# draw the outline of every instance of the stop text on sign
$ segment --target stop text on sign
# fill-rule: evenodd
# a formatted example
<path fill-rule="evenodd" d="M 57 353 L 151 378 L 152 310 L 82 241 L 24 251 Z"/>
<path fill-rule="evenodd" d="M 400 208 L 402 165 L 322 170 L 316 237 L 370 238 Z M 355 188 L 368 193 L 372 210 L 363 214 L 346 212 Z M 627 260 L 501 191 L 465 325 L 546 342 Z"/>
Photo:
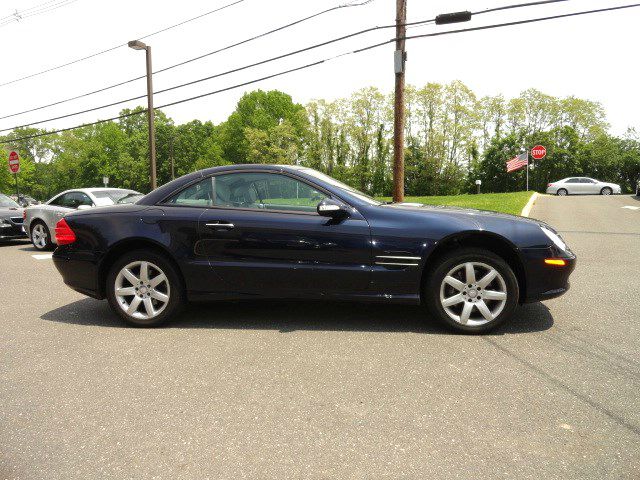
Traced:
<path fill-rule="evenodd" d="M 545 147 L 540 145 L 536 145 L 531 151 L 531 154 L 534 159 L 539 160 L 545 157 L 547 152 Z"/>

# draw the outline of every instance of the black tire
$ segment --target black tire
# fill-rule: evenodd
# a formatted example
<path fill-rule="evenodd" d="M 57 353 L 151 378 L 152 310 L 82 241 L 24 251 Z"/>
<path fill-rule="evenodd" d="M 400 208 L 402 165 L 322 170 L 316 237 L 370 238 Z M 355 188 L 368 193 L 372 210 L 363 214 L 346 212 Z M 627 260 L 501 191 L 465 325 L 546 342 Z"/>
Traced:
<path fill-rule="evenodd" d="M 438 259 L 425 281 L 424 286 L 423 298 L 427 309 L 431 316 L 455 331 L 470 334 L 481 334 L 491 331 L 512 317 L 518 303 L 519 293 L 519 287 L 517 279 L 510 266 L 499 256 L 490 251 L 478 248 L 460 248 L 444 255 Z M 448 315 L 440 300 L 441 287 L 447 274 L 453 269 L 467 262 L 471 262 L 485 264 L 496 270 L 501 276 L 505 283 L 507 297 L 501 312 L 493 319 L 481 325 L 464 325 L 455 320 Z M 463 301 L 461 305 L 466 305 Z"/>
<path fill-rule="evenodd" d="M 46 251 L 54 249 L 54 244 L 51 240 L 51 233 L 48 228 L 46 224 L 41 220 L 36 220 L 31 223 L 30 230 L 30 236 L 32 245 L 39 251 Z M 36 241 L 34 238 L 34 229 L 35 231 L 37 227 L 43 231 L 46 237 L 44 239 L 44 244 L 40 243 L 36 243 Z"/>
<path fill-rule="evenodd" d="M 174 264 L 161 255 L 153 251 L 137 250 L 125 254 L 116 260 L 109 270 L 106 280 L 106 296 L 112 310 L 128 324 L 137 327 L 157 327 L 179 313 L 186 303 L 186 298 L 180 274 Z M 115 293 L 116 280 L 119 273 L 125 266 L 138 261 L 149 262 L 156 266 L 165 274 L 169 288 L 169 299 L 163 311 L 151 319 L 142 319 L 129 315 L 120 305 Z"/>
<path fill-rule="evenodd" d="M 557 194 L 559 196 L 566 196 L 568 195 L 568 191 L 566 189 L 562 188 L 560 189 L 558 189 Z"/>
<path fill-rule="evenodd" d="M 604 187 L 603 189 L 602 187 L 600 194 L 606 196 L 611 195 L 613 194 L 613 190 L 609 187 Z"/>

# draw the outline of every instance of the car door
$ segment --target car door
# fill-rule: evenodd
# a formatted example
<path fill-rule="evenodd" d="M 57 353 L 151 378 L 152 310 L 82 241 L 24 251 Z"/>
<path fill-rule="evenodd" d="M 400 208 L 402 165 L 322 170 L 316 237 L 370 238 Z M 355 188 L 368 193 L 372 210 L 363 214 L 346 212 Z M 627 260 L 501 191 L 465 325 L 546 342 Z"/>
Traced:
<path fill-rule="evenodd" d="M 331 195 L 320 188 L 290 174 L 271 171 L 240 171 L 215 175 L 202 181 L 209 184 L 208 190 L 212 192 L 213 206 L 206 209 L 200 219 L 201 246 L 208 258 L 212 270 L 223 282 L 227 291 L 266 296 L 307 296 L 356 294 L 367 290 L 371 279 L 371 253 L 369 224 L 357 211 L 353 210 L 349 218 L 337 221 L 318 215 L 317 204 Z"/>
<path fill-rule="evenodd" d="M 593 179 L 589 178 L 581 178 L 585 194 L 599 194 L 600 192 L 601 186 L 599 182 Z"/>
<path fill-rule="evenodd" d="M 57 222 L 66 214 L 74 210 L 77 206 L 79 199 L 80 198 L 76 195 L 83 192 L 70 191 L 62 194 L 52 200 L 47 204 L 47 208 L 43 209 L 44 219 L 50 231 L 53 235 Z"/>
<path fill-rule="evenodd" d="M 570 194 L 579 194 L 583 192 L 581 192 L 580 179 L 578 178 L 570 178 L 565 181 L 563 186 L 567 191 Z"/>

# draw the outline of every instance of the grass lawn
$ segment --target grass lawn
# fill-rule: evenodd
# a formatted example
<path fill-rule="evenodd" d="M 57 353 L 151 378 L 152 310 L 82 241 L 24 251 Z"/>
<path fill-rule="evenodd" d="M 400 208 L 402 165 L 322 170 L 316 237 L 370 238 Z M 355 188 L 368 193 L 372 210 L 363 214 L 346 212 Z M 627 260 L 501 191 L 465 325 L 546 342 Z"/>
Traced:
<path fill-rule="evenodd" d="M 436 205 L 447 205 L 488 210 L 512 214 L 519 215 L 533 193 L 522 191 L 520 192 L 479 194 L 469 194 L 453 196 L 431 196 L 413 197 L 409 196 L 405 197 L 405 202 L 412 202 Z M 388 201 L 392 198 L 380 198 L 381 201 Z"/>

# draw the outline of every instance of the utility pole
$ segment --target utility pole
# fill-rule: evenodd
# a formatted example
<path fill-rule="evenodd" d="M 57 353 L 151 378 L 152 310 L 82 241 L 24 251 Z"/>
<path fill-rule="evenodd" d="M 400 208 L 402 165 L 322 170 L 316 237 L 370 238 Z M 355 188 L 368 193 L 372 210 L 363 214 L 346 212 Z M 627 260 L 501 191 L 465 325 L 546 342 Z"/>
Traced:
<path fill-rule="evenodd" d="M 396 0 L 396 49 L 394 53 L 395 88 L 394 111 L 394 153 L 393 176 L 393 202 L 404 202 L 404 139 L 405 105 L 404 93 L 405 87 L 405 70 L 406 54 L 405 49 L 406 23 L 406 6 L 407 0 Z"/>
<path fill-rule="evenodd" d="M 171 175 L 171 180 L 175 179 L 174 157 L 173 146 L 173 135 L 171 135 L 170 138 L 170 155 Z"/>
<path fill-rule="evenodd" d="M 148 121 L 149 143 L 150 170 L 151 190 L 157 189 L 156 162 L 155 131 L 154 122 L 153 92 L 152 75 L 152 67 L 151 46 L 147 45 L 139 40 L 136 40 L 128 42 L 128 46 L 135 50 L 145 50 L 146 56 L 146 68 L 147 90 L 148 107 L 147 112 Z"/>

